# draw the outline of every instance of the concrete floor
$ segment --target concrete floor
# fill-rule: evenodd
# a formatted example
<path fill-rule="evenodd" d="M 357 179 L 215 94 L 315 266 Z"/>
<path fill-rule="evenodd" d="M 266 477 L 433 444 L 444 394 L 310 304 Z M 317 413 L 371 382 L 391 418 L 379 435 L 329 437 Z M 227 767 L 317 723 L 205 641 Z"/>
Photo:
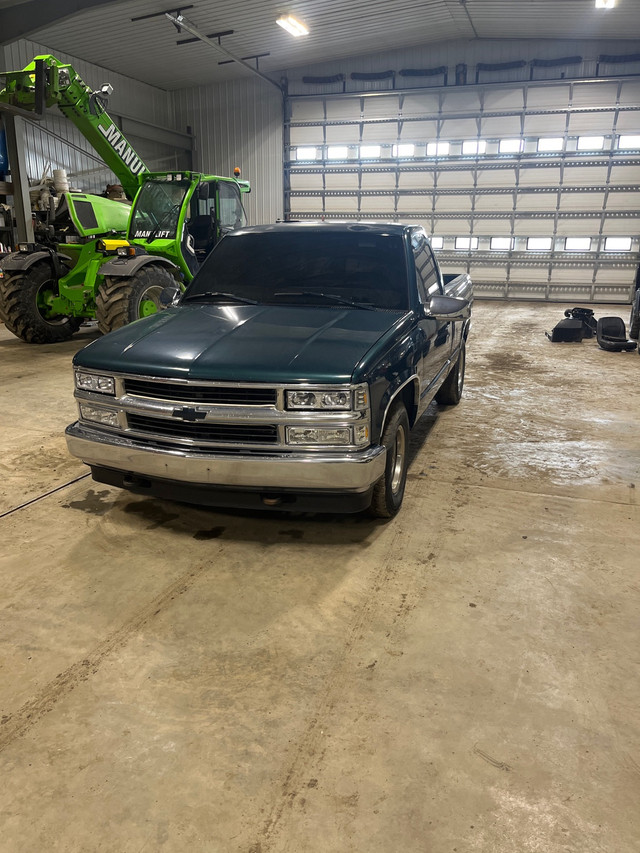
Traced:
<path fill-rule="evenodd" d="M 67 456 L 62 430 L 75 416 L 69 357 L 95 334 L 88 329 L 67 345 L 37 347 L 0 332 L 0 505 L 3 551 L 0 563 L 0 851 L 51 851 L 302 853 L 410 853 L 638 852 L 640 844 L 639 527 L 640 452 L 638 401 L 639 355 L 605 353 L 591 340 L 578 345 L 550 345 L 542 333 L 562 317 L 563 305 L 476 303 L 465 395 L 457 409 L 431 408 L 414 434 L 413 457 L 403 511 L 388 525 L 360 517 L 294 516 L 208 511 L 135 496 L 93 483 L 81 464 Z M 628 315 L 626 306 L 596 312 Z"/>

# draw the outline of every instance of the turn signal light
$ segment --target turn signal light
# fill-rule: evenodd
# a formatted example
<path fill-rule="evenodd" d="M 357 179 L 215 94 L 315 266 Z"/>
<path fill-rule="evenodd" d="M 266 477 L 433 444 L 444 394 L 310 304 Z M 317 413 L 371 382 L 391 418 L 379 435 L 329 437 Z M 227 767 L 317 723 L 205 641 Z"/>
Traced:
<path fill-rule="evenodd" d="M 134 246 L 121 246 L 117 248 L 117 255 L 121 257 L 127 257 L 136 255 L 136 250 Z"/>

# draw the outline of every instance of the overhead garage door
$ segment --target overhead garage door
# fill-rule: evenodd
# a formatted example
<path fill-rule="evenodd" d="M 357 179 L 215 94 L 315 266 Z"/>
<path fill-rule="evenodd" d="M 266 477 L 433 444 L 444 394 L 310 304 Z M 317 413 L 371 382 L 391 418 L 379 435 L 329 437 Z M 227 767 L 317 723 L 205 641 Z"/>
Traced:
<path fill-rule="evenodd" d="M 445 271 L 469 270 L 479 296 L 590 301 L 625 301 L 631 293 L 639 256 L 640 212 L 640 81 L 628 78 L 602 80 L 546 82 L 460 87 L 366 95 L 291 98 L 285 137 L 285 212 L 288 219 L 374 219 L 420 222 L 430 234 Z"/>

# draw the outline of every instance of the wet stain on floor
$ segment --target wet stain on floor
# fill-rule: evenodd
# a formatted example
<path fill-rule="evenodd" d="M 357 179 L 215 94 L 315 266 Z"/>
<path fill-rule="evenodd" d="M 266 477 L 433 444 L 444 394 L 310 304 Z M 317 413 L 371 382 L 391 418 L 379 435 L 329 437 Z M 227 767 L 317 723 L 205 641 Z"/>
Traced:
<path fill-rule="evenodd" d="M 194 539 L 200 541 L 205 541 L 214 539 L 218 538 L 225 532 L 226 528 L 222 526 L 216 527 L 206 530 L 200 530 L 196 532 L 193 536 Z"/>
<path fill-rule="evenodd" d="M 109 490 L 102 490 L 97 492 L 90 488 L 85 497 L 80 500 L 70 501 L 69 503 L 63 504 L 63 508 L 69 508 L 83 511 L 92 515 L 103 516 L 114 506 L 114 500 L 106 500 L 111 494 Z"/>
<path fill-rule="evenodd" d="M 162 526 L 178 518 L 180 514 L 169 512 L 158 504 L 150 501 L 141 501 L 128 504 L 124 507 L 124 512 L 130 514 L 135 514 L 150 522 L 146 529 L 154 529 Z"/>
<path fill-rule="evenodd" d="M 294 540 L 301 540 L 304 536 L 304 531 L 299 529 L 288 529 L 284 530 L 280 530 L 279 534 L 283 536 L 287 536 Z"/>

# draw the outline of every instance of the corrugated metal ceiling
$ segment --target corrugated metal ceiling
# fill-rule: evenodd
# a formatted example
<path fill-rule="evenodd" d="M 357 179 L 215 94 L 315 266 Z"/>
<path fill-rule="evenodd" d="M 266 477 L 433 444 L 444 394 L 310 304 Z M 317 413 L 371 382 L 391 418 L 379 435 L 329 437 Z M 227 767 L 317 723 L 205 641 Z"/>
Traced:
<path fill-rule="evenodd" d="M 458 39 L 572 39 L 640 39 L 640 18 L 637 0 L 618 0 L 614 10 L 595 10 L 593 0 L 395 0 L 244 0 L 240 4 L 236 0 L 194 0 L 193 7 L 183 13 L 205 35 L 233 29 L 221 43 L 239 58 L 268 53 L 259 60 L 259 70 L 276 78 L 279 72 L 292 67 L 353 56 Z M 164 16 L 134 22 L 130 19 L 169 9 L 168 0 L 119 0 L 72 15 L 55 24 L 29 30 L 26 34 L 51 47 L 165 89 L 176 89 L 242 77 L 251 74 L 238 63 L 226 63 L 227 57 L 202 43 L 178 45 L 176 41 L 189 37 L 189 33 L 180 35 Z M 275 24 L 276 17 L 284 13 L 294 14 L 310 28 L 309 36 L 295 40 Z M 0 0 L 0 8 L 11 4 Z"/>

